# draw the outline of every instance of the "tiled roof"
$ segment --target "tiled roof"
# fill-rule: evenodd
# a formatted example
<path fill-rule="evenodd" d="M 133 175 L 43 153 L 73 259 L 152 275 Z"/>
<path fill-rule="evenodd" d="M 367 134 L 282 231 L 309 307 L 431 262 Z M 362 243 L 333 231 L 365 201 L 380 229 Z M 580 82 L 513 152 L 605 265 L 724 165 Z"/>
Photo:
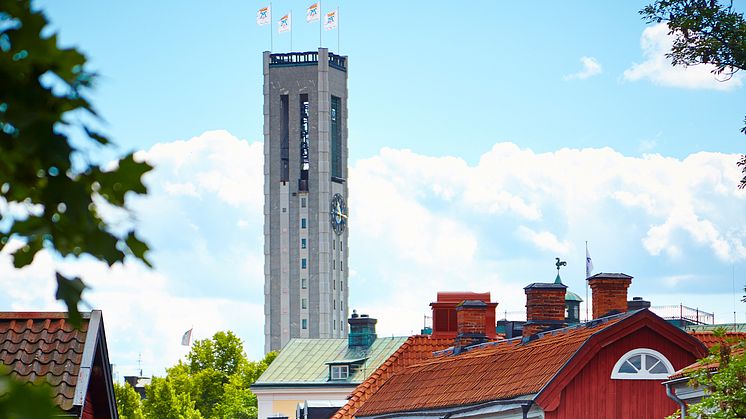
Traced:
<path fill-rule="evenodd" d="M 701 369 L 707 369 L 711 371 L 715 371 L 720 367 L 720 362 L 715 362 L 704 364 L 696 362 L 677 371 L 668 378 L 671 380 L 681 378 L 694 371 Z M 731 350 L 731 355 L 740 355 L 746 352 L 746 332 L 726 332 L 725 339 L 731 341 L 736 340 L 742 343 L 738 345 L 734 345 Z M 712 331 L 698 331 L 689 333 L 699 340 L 709 348 L 711 348 L 715 345 L 723 342 L 724 338 L 716 336 Z"/>
<path fill-rule="evenodd" d="M 432 339 L 428 336 L 418 335 L 410 337 L 362 383 L 355 388 L 345 405 L 336 412 L 332 419 L 351 419 L 363 403 L 374 393 L 393 375 L 407 367 L 433 358 L 433 352 L 445 349 L 453 344 L 453 339 Z"/>
<path fill-rule="evenodd" d="M 335 385 L 344 384 L 356 385 L 360 383 L 404 343 L 407 337 L 379 337 L 373 343 L 369 349 L 365 351 L 348 348 L 348 339 L 293 339 L 283 348 L 278 356 L 256 382 L 253 386 L 257 387 L 288 384 L 331 384 Z M 343 381 L 328 381 L 329 369 L 328 363 L 343 360 L 354 360 L 365 359 L 358 369 L 351 372 L 350 377 Z"/>
<path fill-rule="evenodd" d="M 476 403 L 536 394 L 541 391 L 589 338 L 635 313 L 630 312 L 581 325 L 543 333 L 537 338 L 527 341 L 519 338 L 484 344 L 459 355 L 439 357 L 431 361 L 409 367 L 391 377 L 379 391 L 372 395 L 357 412 L 356 416 L 369 416 L 393 412 L 399 412 L 467 405 Z"/>
<path fill-rule="evenodd" d="M 688 333 L 693 336 L 699 340 L 709 348 L 713 346 L 722 342 L 723 338 L 715 336 L 715 334 L 711 331 L 693 331 Z M 746 340 L 746 332 L 725 332 L 725 338 L 729 340 L 737 340 L 741 341 Z"/>
<path fill-rule="evenodd" d="M 10 370 L 10 374 L 20 379 L 35 382 L 40 380 L 50 383 L 56 404 L 64 410 L 70 410 L 73 406 L 73 401 L 83 354 L 89 322 L 89 315 L 84 315 L 81 329 L 76 330 L 69 324 L 65 313 L 0 313 L 0 364 Z"/>

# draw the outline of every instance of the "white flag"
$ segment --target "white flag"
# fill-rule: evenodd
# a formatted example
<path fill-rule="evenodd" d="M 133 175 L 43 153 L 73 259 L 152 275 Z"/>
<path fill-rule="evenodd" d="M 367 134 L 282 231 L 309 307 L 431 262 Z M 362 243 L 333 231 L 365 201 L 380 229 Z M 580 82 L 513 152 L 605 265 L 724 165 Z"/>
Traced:
<path fill-rule="evenodd" d="M 338 23 L 338 15 L 337 10 L 326 13 L 326 14 L 324 26 L 325 26 L 326 30 L 331 30 L 337 27 Z"/>
<path fill-rule="evenodd" d="M 280 33 L 287 32 L 291 30 L 291 15 L 292 14 L 288 13 L 279 20 L 279 24 L 278 31 Z"/>
<path fill-rule="evenodd" d="M 586 278 L 590 278 L 593 269 L 593 265 L 591 257 L 589 254 L 587 247 L 586 248 Z"/>
<path fill-rule="evenodd" d="M 307 8 L 306 17 L 306 21 L 310 23 L 311 22 L 318 21 L 320 18 L 320 9 L 319 4 L 318 2 L 311 5 Z"/>
<path fill-rule="evenodd" d="M 191 337 L 193 328 L 185 332 L 182 338 L 181 345 L 186 346 L 190 346 L 191 341 Z"/>
<path fill-rule="evenodd" d="M 259 9 L 257 13 L 257 24 L 261 26 L 264 25 L 269 24 L 271 21 L 271 12 L 270 7 L 266 7 Z"/>

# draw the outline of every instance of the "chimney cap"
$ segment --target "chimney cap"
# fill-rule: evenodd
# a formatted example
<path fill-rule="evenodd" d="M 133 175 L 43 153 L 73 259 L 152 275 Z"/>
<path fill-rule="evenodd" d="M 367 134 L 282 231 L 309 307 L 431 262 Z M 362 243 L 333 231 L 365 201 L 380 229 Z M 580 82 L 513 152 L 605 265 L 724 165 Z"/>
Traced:
<path fill-rule="evenodd" d="M 456 309 L 458 310 L 462 308 L 486 308 L 488 304 L 483 301 L 479 300 L 465 300 L 463 301 L 457 305 Z"/>
<path fill-rule="evenodd" d="M 525 289 L 523 290 L 534 289 L 566 289 L 567 287 L 566 285 L 559 283 L 560 284 L 554 283 L 532 283 L 523 288 Z"/>
<path fill-rule="evenodd" d="M 623 273 L 605 273 L 601 272 L 601 273 L 596 274 L 587 278 L 587 280 L 596 279 L 633 279 L 633 277 Z"/>

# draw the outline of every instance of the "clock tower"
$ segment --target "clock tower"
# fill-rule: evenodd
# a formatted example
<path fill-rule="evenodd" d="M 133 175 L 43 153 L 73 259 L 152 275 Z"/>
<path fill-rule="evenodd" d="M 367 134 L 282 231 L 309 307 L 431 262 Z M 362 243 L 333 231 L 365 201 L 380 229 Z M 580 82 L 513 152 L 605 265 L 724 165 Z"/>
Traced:
<path fill-rule="evenodd" d="M 318 51 L 278 54 L 264 52 L 263 61 L 264 89 L 264 285 L 265 352 L 281 349 L 291 338 L 347 338 L 346 322 L 348 315 L 348 254 L 347 81 L 348 58 L 319 47 Z"/>

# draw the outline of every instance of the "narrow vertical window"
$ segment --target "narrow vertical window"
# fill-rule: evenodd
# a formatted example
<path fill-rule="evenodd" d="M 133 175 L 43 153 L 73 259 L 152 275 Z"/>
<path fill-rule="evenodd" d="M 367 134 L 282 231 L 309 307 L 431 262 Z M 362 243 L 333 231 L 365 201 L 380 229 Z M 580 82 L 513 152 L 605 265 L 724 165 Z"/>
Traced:
<path fill-rule="evenodd" d="M 305 238 L 302 238 L 301 241 L 301 247 L 302 249 L 306 249 L 307 247 L 307 242 Z"/>
<path fill-rule="evenodd" d="M 302 208 L 306 208 L 307 204 L 306 203 L 306 198 L 301 198 L 301 206 Z"/>
<path fill-rule="evenodd" d="M 304 297 L 301 301 L 302 305 L 301 303 L 301 308 L 303 309 L 307 309 L 307 299 L 305 298 Z"/>
<path fill-rule="evenodd" d="M 301 218 L 301 228 L 304 229 L 306 228 L 306 218 Z"/>
<path fill-rule="evenodd" d="M 302 269 L 306 269 L 307 267 L 307 260 L 306 258 L 302 258 L 301 261 L 301 267 Z"/>
<path fill-rule="evenodd" d="M 301 288 L 303 289 L 307 289 L 307 280 L 306 278 L 302 278 L 301 281 Z"/>
<path fill-rule="evenodd" d="M 342 170 L 342 132 L 341 98 L 332 95 L 331 100 L 331 144 L 331 177 L 342 178 L 343 175 Z"/>
<path fill-rule="evenodd" d="M 280 137 L 281 145 L 280 153 L 281 163 L 281 181 L 289 181 L 289 108 L 288 95 L 280 95 L 280 105 L 281 109 L 280 112 L 281 118 Z"/>
<path fill-rule="evenodd" d="M 299 151 L 300 155 L 300 168 L 299 191 L 308 191 L 308 175 L 310 166 L 309 149 L 310 116 L 309 109 L 309 101 L 308 94 L 300 94 L 300 109 L 299 116 L 300 124 L 299 128 L 300 134 L 300 147 Z"/>
<path fill-rule="evenodd" d="M 307 319 L 302 319 L 302 325 L 301 325 L 304 330 L 308 328 L 307 325 Z"/>

